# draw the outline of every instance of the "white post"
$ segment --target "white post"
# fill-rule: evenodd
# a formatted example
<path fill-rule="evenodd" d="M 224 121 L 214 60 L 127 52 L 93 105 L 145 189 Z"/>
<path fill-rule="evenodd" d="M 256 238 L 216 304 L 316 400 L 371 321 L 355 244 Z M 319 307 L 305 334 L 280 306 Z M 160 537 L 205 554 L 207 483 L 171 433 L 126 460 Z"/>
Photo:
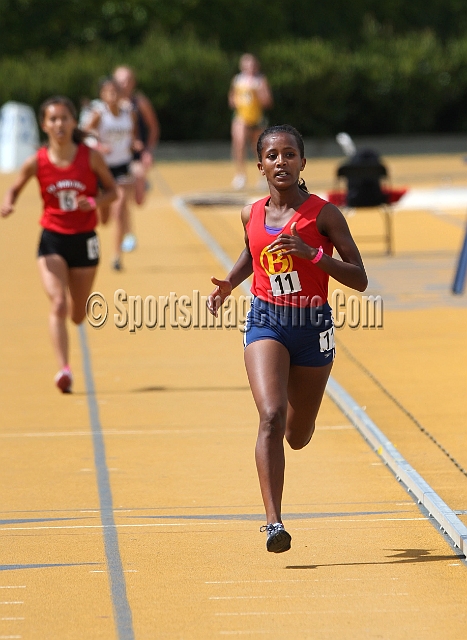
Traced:
<path fill-rule="evenodd" d="M 39 132 L 35 115 L 33 109 L 27 105 L 11 101 L 9 101 L 2 106 L 0 110 L 0 172 L 6 173 L 15 171 L 20 168 L 24 161 L 37 150 L 39 143 Z"/>

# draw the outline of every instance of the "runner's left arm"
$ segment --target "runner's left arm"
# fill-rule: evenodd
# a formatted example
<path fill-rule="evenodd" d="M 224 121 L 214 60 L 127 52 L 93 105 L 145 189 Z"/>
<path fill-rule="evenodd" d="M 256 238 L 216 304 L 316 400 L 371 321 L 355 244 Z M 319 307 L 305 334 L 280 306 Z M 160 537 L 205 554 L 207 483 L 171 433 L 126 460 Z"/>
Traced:
<path fill-rule="evenodd" d="M 146 150 L 151 156 L 151 160 L 160 138 L 160 126 L 157 114 L 148 98 L 144 94 L 139 94 L 138 99 L 138 107 L 145 122 L 148 128 L 148 139 L 146 145 Z"/>
<path fill-rule="evenodd" d="M 131 149 L 137 152 L 144 152 L 144 143 L 138 137 L 138 126 L 137 117 L 135 111 L 131 111 L 131 115 L 133 126 L 132 132 L 132 136 Z"/>

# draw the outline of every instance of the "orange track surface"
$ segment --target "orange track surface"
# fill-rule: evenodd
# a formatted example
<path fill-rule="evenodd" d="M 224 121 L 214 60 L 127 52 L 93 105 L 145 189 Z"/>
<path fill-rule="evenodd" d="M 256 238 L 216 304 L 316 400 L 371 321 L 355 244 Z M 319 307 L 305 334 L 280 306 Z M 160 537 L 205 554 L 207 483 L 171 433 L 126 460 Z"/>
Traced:
<path fill-rule="evenodd" d="M 125 258 L 125 272 L 110 271 L 110 229 L 101 229 L 103 257 L 95 287 L 109 302 L 109 320 L 101 330 L 85 327 L 96 394 L 88 398 L 78 332 L 70 327 L 76 393 L 61 396 L 52 384 L 56 368 L 47 333 L 48 304 L 40 285 L 34 258 L 38 236 L 39 198 L 36 184 L 27 187 L 12 218 L 1 221 L 0 258 L 3 276 L 3 308 L 0 321 L 0 485 L 3 489 L 0 522 L 0 638 L 49 639 L 199 639 L 272 636 L 293 640 L 305 638 L 465 639 L 466 633 L 467 566 L 331 401 L 325 397 L 313 441 L 303 452 L 288 451 L 283 518 L 294 539 L 291 552 L 277 556 L 266 553 L 262 509 L 253 456 L 257 419 L 243 366 L 240 330 L 144 327 L 131 333 L 114 325 L 114 291 L 143 296 L 209 294 L 211 275 L 223 275 L 223 268 L 172 207 L 171 194 L 227 191 L 232 169 L 228 163 L 160 164 L 151 175 L 153 188 L 143 209 L 133 211 L 139 247 Z M 385 300 L 383 329 L 337 330 L 338 354 L 332 376 L 350 392 L 411 464 L 467 524 L 467 477 L 420 429 L 420 424 L 466 470 L 467 305 L 465 296 L 453 298 L 449 291 L 463 232 L 463 212 L 434 215 L 420 210 L 395 215 L 395 257 L 381 257 L 378 245 L 360 244 L 370 279 L 369 292 Z M 461 182 L 462 164 L 459 156 L 396 158 L 387 161 L 396 184 L 426 186 Z M 193 212 L 233 260 L 242 248 L 242 233 L 238 206 L 193 207 Z M 335 161 L 310 161 L 304 178 L 315 191 L 331 188 Z M 348 220 L 355 235 L 372 234 L 380 222 L 378 216 L 359 214 Z M 11 183 L 11 176 L 0 176 L 1 192 Z"/>

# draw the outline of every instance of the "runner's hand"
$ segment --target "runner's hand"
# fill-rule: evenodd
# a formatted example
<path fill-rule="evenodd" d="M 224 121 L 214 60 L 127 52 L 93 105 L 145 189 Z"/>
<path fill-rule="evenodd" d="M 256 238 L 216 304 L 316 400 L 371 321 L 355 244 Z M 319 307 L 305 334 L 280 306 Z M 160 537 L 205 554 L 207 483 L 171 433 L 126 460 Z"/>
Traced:
<path fill-rule="evenodd" d="M 296 230 L 296 221 L 291 226 L 291 234 L 281 234 L 269 245 L 268 252 L 273 253 L 277 253 L 280 255 L 288 255 L 290 254 L 308 260 L 312 260 L 315 256 L 318 250 L 309 246 L 302 240 Z"/>
<path fill-rule="evenodd" d="M 81 195 L 77 197 L 77 201 L 78 209 L 82 211 L 91 211 L 93 207 L 91 205 L 88 199 L 85 195 Z"/>
<path fill-rule="evenodd" d="M 149 169 L 152 165 L 154 159 L 152 154 L 149 150 L 145 149 L 144 149 L 141 154 L 141 161 L 145 169 Z"/>
<path fill-rule="evenodd" d="M 227 297 L 231 294 L 232 290 L 232 286 L 230 282 L 226 280 L 220 280 L 214 277 L 211 277 L 211 282 L 217 286 L 209 296 L 207 302 L 207 307 L 211 314 L 217 317 L 219 308 L 220 308 Z"/>
<path fill-rule="evenodd" d="M 6 217 L 11 214 L 12 214 L 14 210 L 14 206 L 8 201 L 10 200 L 5 200 L 1 207 L 0 211 L 1 217 Z"/>
<path fill-rule="evenodd" d="M 97 151 L 104 155 L 111 153 L 112 149 L 112 147 L 110 145 L 98 142 L 97 146 L 95 147 Z"/>
<path fill-rule="evenodd" d="M 137 139 L 133 141 L 132 147 L 133 151 L 137 152 L 141 152 L 145 149 L 144 144 L 141 140 Z"/>

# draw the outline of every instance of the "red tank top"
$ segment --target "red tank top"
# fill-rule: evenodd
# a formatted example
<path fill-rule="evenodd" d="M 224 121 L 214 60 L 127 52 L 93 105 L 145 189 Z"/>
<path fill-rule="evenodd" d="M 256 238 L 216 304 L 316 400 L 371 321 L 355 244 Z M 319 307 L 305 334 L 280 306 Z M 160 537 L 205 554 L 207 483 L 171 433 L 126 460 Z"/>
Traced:
<path fill-rule="evenodd" d="M 57 167 L 49 161 L 47 147 L 40 148 L 37 153 L 37 174 L 44 206 L 43 212 L 40 222 L 41 226 L 48 230 L 64 234 L 75 234 L 93 231 L 97 224 L 96 210 L 82 211 L 78 209 L 76 199 L 80 195 L 95 197 L 97 193 L 97 177 L 90 165 L 90 150 L 85 144 L 79 144 L 74 161 L 66 168 Z"/>
<path fill-rule="evenodd" d="M 253 263 L 253 282 L 251 290 L 253 294 L 263 300 L 282 306 L 320 306 L 327 301 L 329 275 L 310 261 L 291 255 L 281 256 L 276 253 L 269 253 L 266 249 L 279 234 L 273 235 L 265 230 L 265 206 L 270 197 L 266 197 L 252 204 L 250 218 L 246 226 Z M 322 246 L 325 253 L 332 256 L 333 246 L 330 240 L 318 231 L 316 223 L 317 216 L 327 202 L 315 195 L 311 196 L 302 204 L 280 233 L 291 233 L 290 227 L 293 222 L 297 222 L 296 231 L 305 243 L 314 248 Z"/>

